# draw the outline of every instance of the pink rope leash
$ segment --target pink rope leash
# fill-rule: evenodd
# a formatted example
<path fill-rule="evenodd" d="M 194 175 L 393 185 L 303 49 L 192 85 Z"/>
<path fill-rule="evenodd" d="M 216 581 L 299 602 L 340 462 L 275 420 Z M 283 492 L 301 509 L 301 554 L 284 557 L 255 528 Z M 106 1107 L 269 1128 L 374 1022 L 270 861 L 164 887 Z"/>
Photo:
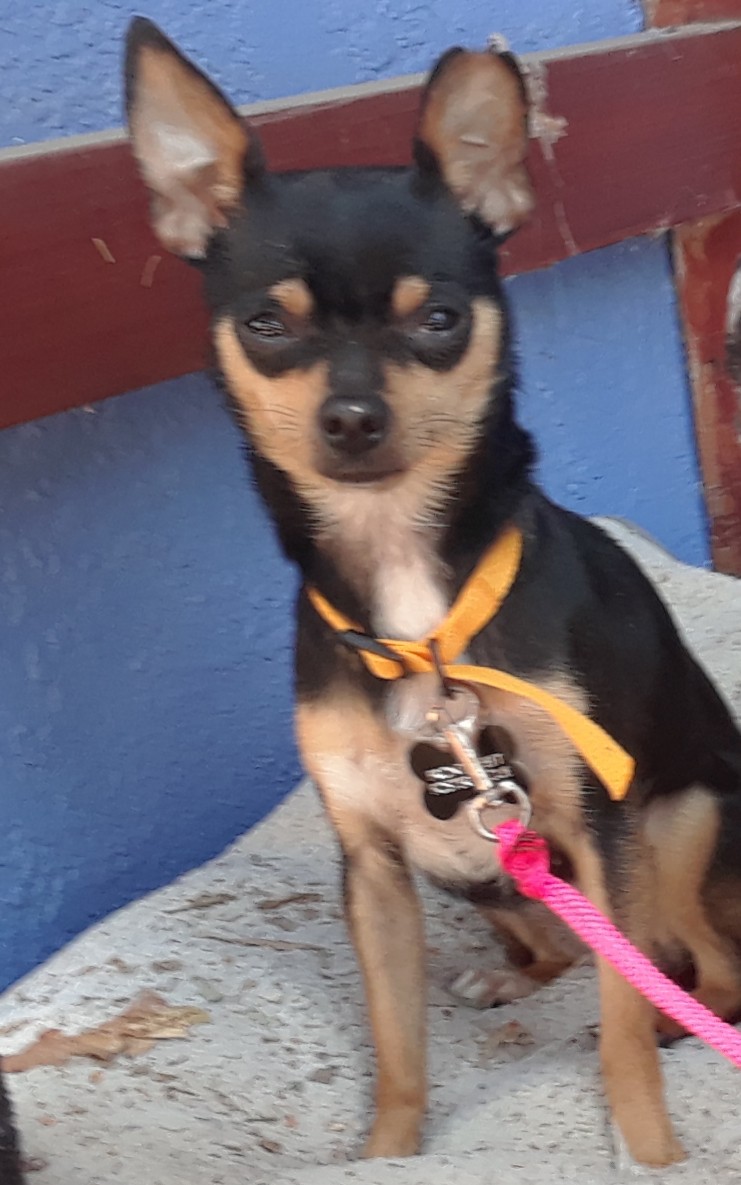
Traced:
<path fill-rule="evenodd" d="M 741 1068 L 741 1033 L 720 1018 L 668 978 L 628 941 L 609 919 L 594 906 L 577 890 L 550 872 L 548 850 L 545 840 L 534 832 L 527 830 L 516 820 L 509 820 L 495 829 L 502 866 L 525 896 L 542 901 L 574 931 L 585 943 L 606 960 L 633 986 L 660 1010 L 732 1062 L 736 1067 Z"/>

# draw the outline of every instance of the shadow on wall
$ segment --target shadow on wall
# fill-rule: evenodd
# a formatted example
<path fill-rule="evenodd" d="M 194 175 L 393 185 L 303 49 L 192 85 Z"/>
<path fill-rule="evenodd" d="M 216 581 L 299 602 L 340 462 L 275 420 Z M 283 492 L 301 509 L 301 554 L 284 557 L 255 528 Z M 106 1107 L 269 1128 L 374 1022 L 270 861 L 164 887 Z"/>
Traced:
<path fill-rule="evenodd" d="M 292 786 L 298 773 L 291 732 L 290 645 L 294 584 L 246 474 L 238 435 L 205 377 L 194 376 L 0 433 L 0 805 L 5 839 L 0 857 L 0 984 L 11 982 L 95 919 L 210 857 L 266 813 Z M 661 242 L 644 240 L 593 254 L 509 283 L 523 355 L 523 413 L 542 446 L 544 483 L 555 497 L 583 513 L 610 513 L 635 519 L 683 559 L 701 564 L 708 556 L 666 250 Z"/>

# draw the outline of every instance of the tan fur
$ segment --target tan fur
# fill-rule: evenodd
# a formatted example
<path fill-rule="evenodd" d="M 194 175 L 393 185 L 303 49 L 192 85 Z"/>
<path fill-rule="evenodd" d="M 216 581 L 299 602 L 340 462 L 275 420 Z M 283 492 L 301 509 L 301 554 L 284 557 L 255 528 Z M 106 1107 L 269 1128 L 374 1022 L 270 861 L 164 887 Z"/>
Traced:
<path fill-rule="evenodd" d="M 426 1103 L 425 941 L 420 904 L 400 850 L 398 822 L 392 815 L 386 821 L 369 799 L 378 797 L 375 786 L 393 786 L 399 775 L 397 751 L 392 738 L 362 700 L 338 697 L 338 701 L 316 706 L 302 705 L 297 710 L 297 735 L 306 767 L 317 783 L 329 815 L 339 835 L 346 858 L 346 916 L 363 975 L 377 1060 L 376 1116 L 364 1153 L 368 1156 L 407 1156 L 418 1150 Z"/>
<path fill-rule="evenodd" d="M 391 303 L 392 312 L 399 320 L 409 317 L 421 307 L 427 299 L 431 290 L 429 282 L 420 276 L 411 275 L 399 278 L 396 283 L 392 292 Z"/>
<path fill-rule="evenodd" d="M 395 430 L 400 433 L 405 460 L 417 472 L 433 481 L 447 478 L 457 470 L 477 436 L 482 416 L 487 408 L 492 384 L 497 374 L 501 344 L 502 313 L 495 304 L 483 298 L 472 301 L 472 326 L 469 344 L 461 360 L 450 370 L 437 373 L 421 363 L 402 365 L 391 363 L 385 365 L 385 395 L 395 416 Z"/>
<path fill-rule="evenodd" d="M 600 993 L 600 1054 L 604 1084 L 614 1123 L 634 1159 L 645 1165 L 661 1167 L 683 1159 L 684 1151 L 674 1134 L 666 1108 L 662 1075 L 656 1046 L 653 1007 L 608 962 L 597 958 Z M 622 929 L 641 950 L 652 954 L 651 911 L 650 893 L 652 881 L 637 843 L 622 848 L 623 875 L 630 888 L 622 900 L 618 921 Z M 565 849 L 573 862 L 578 883 L 589 899 L 608 916 L 616 917 L 606 886 L 603 860 L 586 830 L 582 830 Z"/>
<path fill-rule="evenodd" d="M 306 283 L 299 278 L 291 278 L 278 282 L 269 289 L 268 295 L 273 299 L 291 316 L 301 320 L 308 320 L 314 311 L 314 299 L 310 290 Z"/>
<path fill-rule="evenodd" d="M 709 792 L 697 787 L 684 793 L 678 803 L 659 801 L 650 808 L 644 830 L 645 841 L 653 862 L 656 888 L 653 907 L 663 924 L 661 937 L 680 946 L 691 955 L 696 977 L 695 997 L 719 1015 L 730 1019 L 741 1013 L 741 967 L 736 943 L 721 935 L 712 923 L 703 896 L 709 868 L 717 843 L 720 820 L 717 802 Z M 668 1036 L 679 1036 L 682 1031 L 673 1021 L 665 1017 L 660 1020 L 660 1030 Z"/>
<path fill-rule="evenodd" d="M 244 416 L 248 431 L 263 455 L 290 473 L 298 481 L 307 481 L 313 473 L 313 440 L 317 413 L 327 394 L 328 368 L 326 362 L 319 362 L 306 371 L 292 371 L 274 378 L 266 377 L 250 363 L 240 343 L 233 322 L 227 318 L 217 323 L 213 332 L 220 363 L 231 393 Z"/>

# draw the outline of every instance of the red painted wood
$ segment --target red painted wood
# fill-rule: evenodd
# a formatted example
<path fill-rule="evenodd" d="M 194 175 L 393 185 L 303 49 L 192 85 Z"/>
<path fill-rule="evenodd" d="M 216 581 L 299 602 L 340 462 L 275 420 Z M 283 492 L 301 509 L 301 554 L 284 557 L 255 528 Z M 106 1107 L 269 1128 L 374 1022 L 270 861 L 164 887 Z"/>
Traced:
<path fill-rule="evenodd" d="M 648 23 L 655 28 L 684 25 L 694 22 L 706 22 L 726 20 L 736 20 L 741 18 L 741 0 L 645 0 L 645 5 Z"/>
<path fill-rule="evenodd" d="M 675 232 L 673 245 L 678 296 L 687 349 L 698 452 L 709 521 L 713 562 L 717 570 L 741 577 L 741 445 L 739 441 L 741 394 L 725 368 L 725 330 L 728 287 L 741 253 L 741 210 L 725 215 L 707 217 L 684 225 Z M 646 0 L 647 21 L 656 28 L 695 22 L 741 18 L 741 0 Z"/>
<path fill-rule="evenodd" d="M 710 524 L 713 561 L 719 571 L 741 576 L 741 394 L 725 368 L 725 324 L 728 287 L 741 253 L 741 210 L 728 215 L 709 218 L 679 229 L 675 237 L 677 284 L 687 346 L 698 447 Z"/>
<path fill-rule="evenodd" d="M 145 198 L 125 144 L 117 142 L 1 163 L 0 322 L 3 328 L 3 392 L 0 401 L 0 427 L 89 402 L 200 368 L 206 359 L 206 335 L 196 273 L 162 253 L 147 227 Z M 506 271 L 528 270 L 633 235 L 741 205 L 741 27 L 706 33 L 620 43 L 596 52 L 580 49 L 568 55 L 528 59 L 532 77 L 541 96 L 540 113 L 564 122 L 556 142 L 534 141 L 531 158 L 540 207 L 531 225 L 514 238 L 504 260 Z M 257 119 L 272 166 L 278 169 L 407 161 L 419 93 L 412 88 L 262 115 Z M 160 255 L 150 288 L 140 281 Z"/>

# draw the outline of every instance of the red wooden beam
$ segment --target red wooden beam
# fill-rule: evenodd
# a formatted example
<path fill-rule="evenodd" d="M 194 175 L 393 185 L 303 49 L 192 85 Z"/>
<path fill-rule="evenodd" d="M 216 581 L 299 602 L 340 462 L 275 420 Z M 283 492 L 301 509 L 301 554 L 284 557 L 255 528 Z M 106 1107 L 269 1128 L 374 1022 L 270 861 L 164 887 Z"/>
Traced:
<path fill-rule="evenodd" d="M 206 356 L 205 326 L 195 273 L 160 251 L 147 226 L 145 197 L 124 141 L 118 135 L 0 154 L 3 225 L 0 246 L 0 321 L 3 337 L 3 391 L 0 401 L 0 427 L 89 402 L 200 368 Z M 537 216 L 515 239 L 504 260 L 507 271 L 526 271 L 631 236 L 741 206 L 741 24 L 646 35 L 525 58 L 536 103 L 531 166 L 539 201 Z M 417 110 L 418 80 L 352 89 L 254 113 L 274 169 L 406 162 Z"/>
<path fill-rule="evenodd" d="M 644 0 L 647 21 L 653 28 L 679 26 L 695 22 L 704 22 L 738 20 L 741 16 L 741 3 L 737 0 Z"/>
<path fill-rule="evenodd" d="M 714 566 L 721 571 L 741 577 L 741 439 L 738 432 L 741 415 L 741 392 L 728 373 L 725 362 L 726 314 L 728 289 L 741 253 L 741 210 L 731 214 L 711 217 L 678 229 L 674 244 L 678 293 L 688 354 L 698 448 L 711 531 L 711 543 Z"/>
<path fill-rule="evenodd" d="M 700 219 L 678 228 L 673 243 L 678 296 L 687 350 L 696 435 L 710 529 L 712 557 L 717 570 L 741 576 L 741 444 L 739 440 L 740 393 L 725 367 L 726 306 L 729 284 L 741 254 L 741 210 L 729 213 Z M 644 0 L 648 24 L 658 27 L 723 19 L 741 19 L 741 0 Z"/>

